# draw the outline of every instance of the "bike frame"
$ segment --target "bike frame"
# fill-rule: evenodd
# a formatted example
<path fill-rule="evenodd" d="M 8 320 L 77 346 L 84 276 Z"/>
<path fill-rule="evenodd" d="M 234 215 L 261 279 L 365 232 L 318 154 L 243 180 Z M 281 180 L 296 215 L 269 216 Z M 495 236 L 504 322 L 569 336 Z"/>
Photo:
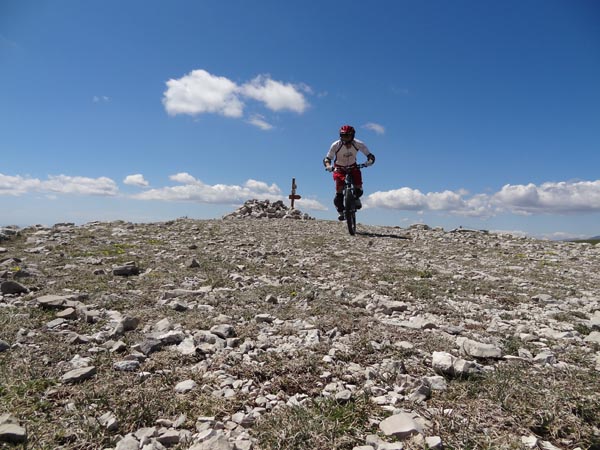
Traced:
<path fill-rule="evenodd" d="M 350 235 L 355 235 L 356 231 L 356 199 L 355 188 L 352 173 L 352 167 L 347 167 L 342 169 L 345 170 L 345 178 L 344 187 L 342 192 L 344 199 L 344 213 L 348 229 Z M 368 167 L 366 164 L 360 164 L 356 166 L 360 169 Z"/>

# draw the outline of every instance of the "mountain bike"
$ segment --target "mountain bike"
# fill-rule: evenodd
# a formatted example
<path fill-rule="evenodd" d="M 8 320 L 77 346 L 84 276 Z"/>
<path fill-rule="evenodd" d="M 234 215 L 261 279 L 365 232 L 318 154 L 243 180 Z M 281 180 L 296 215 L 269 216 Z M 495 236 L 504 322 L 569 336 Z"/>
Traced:
<path fill-rule="evenodd" d="M 342 190 L 344 201 L 344 214 L 348 229 L 350 235 L 355 235 L 356 231 L 356 213 L 357 209 L 356 207 L 357 201 L 360 201 L 356 195 L 352 174 L 352 170 L 343 169 L 345 172 L 345 178 L 343 192 Z M 369 166 L 363 163 L 356 166 L 361 169 Z"/>

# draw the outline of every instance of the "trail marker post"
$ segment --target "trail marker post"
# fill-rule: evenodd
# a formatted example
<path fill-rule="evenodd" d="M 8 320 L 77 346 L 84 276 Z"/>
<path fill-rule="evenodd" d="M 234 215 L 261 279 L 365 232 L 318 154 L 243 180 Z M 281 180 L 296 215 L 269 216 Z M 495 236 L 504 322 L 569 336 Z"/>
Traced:
<path fill-rule="evenodd" d="M 295 178 L 292 178 L 291 194 L 287 197 L 291 200 L 291 209 L 294 209 L 294 201 L 302 198 L 301 197 L 301 196 L 296 194 L 296 190 L 297 186 L 295 180 Z"/>

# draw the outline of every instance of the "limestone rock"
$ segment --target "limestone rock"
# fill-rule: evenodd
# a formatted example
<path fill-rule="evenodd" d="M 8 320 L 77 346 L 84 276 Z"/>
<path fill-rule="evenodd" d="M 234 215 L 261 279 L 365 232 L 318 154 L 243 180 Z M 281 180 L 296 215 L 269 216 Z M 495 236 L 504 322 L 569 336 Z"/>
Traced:
<path fill-rule="evenodd" d="M 379 425 L 379 427 L 386 436 L 393 436 L 401 439 L 405 439 L 415 434 L 422 434 L 423 430 L 422 426 L 416 422 L 413 414 L 405 413 L 399 413 L 391 416 L 383 420 Z"/>
<path fill-rule="evenodd" d="M 9 423 L 0 424 L 0 442 L 19 443 L 23 443 L 27 441 L 27 434 L 25 429 L 17 424 Z"/>
<path fill-rule="evenodd" d="M 96 367 L 92 366 L 74 369 L 64 374 L 61 378 L 62 381 L 66 383 L 78 383 L 86 380 L 92 377 L 96 374 Z"/>
<path fill-rule="evenodd" d="M 487 344 L 464 338 L 459 338 L 457 342 L 464 354 L 477 358 L 493 358 L 498 359 L 502 357 L 502 350 L 498 347 L 492 344 Z"/>

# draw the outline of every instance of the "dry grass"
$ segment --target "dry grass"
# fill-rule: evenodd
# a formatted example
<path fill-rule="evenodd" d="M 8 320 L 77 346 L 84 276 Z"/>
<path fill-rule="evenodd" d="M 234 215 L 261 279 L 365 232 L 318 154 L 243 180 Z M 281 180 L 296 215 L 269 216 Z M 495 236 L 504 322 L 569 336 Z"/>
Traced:
<path fill-rule="evenodd" d="M 367 398 L 362 397 L 342 404 L 334 399 L 318 399 L 301 406 L 289 406 L 278 409 L 257 424 L 255 433 L 260 443 L 260 449 L 287 450 L 334 450 L 351 449 L 355 446 L 364 444 L 365 435 L 377 431 L 370 424 L 369 419 L 373 417 L 373 407 Z"/>
<path fill-rule="evenodd" d="M 413 312 L 434 314 L 444 325 L 460 325 L 467 316 L 471 318 L 464 334 L 486 335 L 491 309 L 498 311 L 502 320 L 527 320 L 529 312 L 514 312 L 541 290 L 561 299 L 573 295 L 573 285 L 597 293 L 593 278 L 556 278 L 553 263 L 538 264 L 547 254 L 543 247 L 529 251 L 500 248 L 501 240 L 491 237 L 488 243 L 458 236 L 457 243 L 440 234 L 440 245 L 429 247 L 420 240 L 393 239 L 396 229 L 374 230 L 371 234 L 350 239 L 340 233 L 336 223 L 310 223 L 279 230 L 277 226 L 260 222 L 262 237 L 249 243 L 247 234 L 253 223 L 226 224 L 218 221 L 181 220 L 163 224 L 137 225 L 132 236 L 115 236 L 78 228 L 70 241 L 56 244 L 48 255 L 26 254 L 25 265 L 37 265 L 42 275 L 23 281 L 35 291 L 17 307 L 0 308 L 0 338 L 13 344 L 20 335 L 20 344 L 0 354 L 0 411 L 17 415 L 28 431 L 28 449 L 97 449 L 114 446 L 119 436 L 156 423 L 159 418 L 175 419 L 184 413 L 187 417 L 184 427 L 193 430 L 197 416 L 214 416 L 219 420 L 254 403 L 242 393 L 230 401 L 210 395 L 219 383 L 191 369 L 205 358 L 182 356 L 166 349 L 153 354 L 142 366 L 152 376 L 145 378 L 113 370 L 113 364 L 123 356 L 104 352 L 92 356 L 99 373 L 91 380 L 74 386 L 59 383 L 74 355 L 88 356 L 89 345 L 68 344 L 68 335 L 47 330 L 44 325 L 55 317 L 53 311 L 29 307 L 26 301 L 39 295 L 79 291 L 89 294 L 88 303 L 140 318 L 142 326 L 122 338 L 129 347 L 144 338 L 140 328 L 166 317 L 188 330 L 209 330 L 219 313 L 230 317 L 240 340 L 254 340 L 264 327 L 253 320 L 257 313 L 268 313 L 285 324 L 270 330 L 278 337 L 296 337 L 300 334 L 293 321 L 304 320 L 325 335 L 334 328 L 344 338 L 347 351 L 336 351 L 334 365 L 323 362 L 331 347 L 327 337 L 313 347 L 299 347 L 295 353 L 257 352 L 252 362 L 217 354 L 210 360 L 210 370 L 221 369 L 238 379 L 252 380 L 262 394 L 272 393 L 284 399 L 299 393 L 310 397 L 304 406 L 281 407 L 265 414 L 251 431 L 261 449 L 349 449 L 363 444 L 366 435 L 378 432 L 374 423 L 386 414 L 365 394 L 359 394 L 344 404 L 322 396 L 323 372 L 330 371 L 330 377 L 360 386 L 366 380 L 359 374 L 350 379 L 345 367 L 352 362 L 366 368 L 388 359 L 402 362 L 408 375 L 415 377 L 433 375 L 429 360 L 433 351 L 456 352 L 454 337 L 441 332 L 382 325 L 369 310 L 351 303 L 363 291 L 408 303 Z M 433 425 L 427 434 L 441 436 L 445 449 L 519 449 L 521 436 L 533 434 L 565 449 L 600 449 L 600 379 L 592 358 L 597 348 L 589 346 L 563 352 L 557 342 L 548 342 L 561 361 L 572 365 L 563 371 L 527 364 L 490 362 L 496 369 L 478 377 L 448 380 L 448 391 L 436 392 L 424 405 L 405 403 L 398 406 L 416 410 Z M 163 291 L 193 282 L 219 289 L 205 297 L 184 299 L 212 305 L 215 311 L 188 310 L 183 312 L 156 305 Z M 151 273 L 127 279 L 91 274 L 96 267 L 85 262 L 86 258 L 102 258 L 101 268 L 133 260 Z M 572 309 L 555 313 L 552 319 L 587 335 L 589 314 Z M 503 266 L 531 264 L 527 284 L 521 286 L 499 271 Z M 73 320 L 63 330 L 91 336 L 104 329 L 105 319 L 93 324 Z M 508 332 L 501 340 L 505 354 L 513 355 L 529 345 Z M 174 395 L 174 385 L 188 377 L 196 381 L 201 388 L 184 395 Z M 110 410 L 118 417 L 118 430 L 109 433 L 96 419 Z M 25 236 L 3 244 L 17 257 L 30 245 Z M 449 254 L 460 260 L 466 277 L 455 279 L 447 268 Z M 251 278 L 240 285 L 231 279 L 232 272 Z M 469 278 L 485 271 L 501 280 Z M 201 266 L 190 270 L 184 262 L 194 256 Z M 393 343 L 408 340 L 414 348 L 402 350 Z M 464 258 L 465 246 L 479 258 Z M 265 303 L 268 294 L 278 298 L 277 303 Z M 381 378 L 374 381 L 392 385 L 394 380 Z M 345 278 L 329 280 L 340 272 Z"/>

